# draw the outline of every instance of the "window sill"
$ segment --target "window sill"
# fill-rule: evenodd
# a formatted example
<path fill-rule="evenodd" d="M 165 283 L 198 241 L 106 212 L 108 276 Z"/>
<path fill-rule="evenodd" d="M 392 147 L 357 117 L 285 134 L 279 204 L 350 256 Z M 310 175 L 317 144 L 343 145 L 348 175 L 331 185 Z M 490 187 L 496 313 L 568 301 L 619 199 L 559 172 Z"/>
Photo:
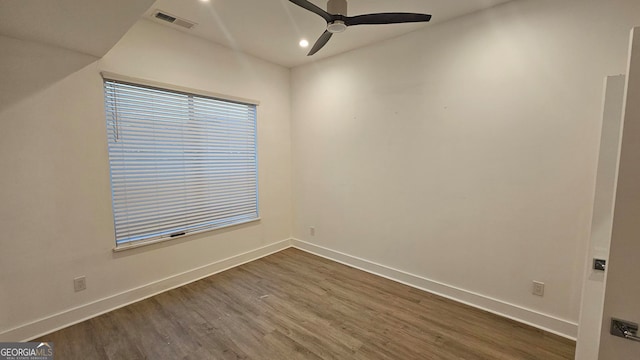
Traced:
<path fill-rule="evenodd" d="M 237 226 L 254 222 L 260 221 L 261 219 L 259 216 L 258 218 L 245 221 L 237 223 L 226 225 L 214 228 L 201 230 L 187 233 L 183 235 L 172 237 L 165 237 L 157 239 L 147 240 L 141 240 L 125 244 L 117 245 L 113 248 L 113 252 L 120 252 L 128 250 L 142 247 L 155 244 L 184 238 L 189 236 L 206 232 L 214 231 L 231 227 Z"/>

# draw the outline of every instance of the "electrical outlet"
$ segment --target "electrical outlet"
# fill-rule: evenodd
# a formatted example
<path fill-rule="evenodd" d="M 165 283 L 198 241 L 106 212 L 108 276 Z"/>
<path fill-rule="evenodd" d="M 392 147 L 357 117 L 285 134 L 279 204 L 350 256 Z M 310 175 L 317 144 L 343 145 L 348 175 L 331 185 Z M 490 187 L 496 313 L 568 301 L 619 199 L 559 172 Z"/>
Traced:
<path fill-rule="evenodd" d="M 533 281 L 533 283 L 532 294 L 538 296 L 544 296 L 544 290 L 545 284 L 541 282 L 535 281 Z"/>
<path fill-rule="evenodd" d="M 310 228 L 309 226 L 309 232 L 311 236 L 315 236 L 315 227 L 311 226 Z"/>
<path fill-rule="evenodd" d="M 86 289 L 86 278 L 85 276 L 81 276 L 73 279 L 74 284 L 74 288 L 75 292 L 77 292 L 82 291 Z"/>

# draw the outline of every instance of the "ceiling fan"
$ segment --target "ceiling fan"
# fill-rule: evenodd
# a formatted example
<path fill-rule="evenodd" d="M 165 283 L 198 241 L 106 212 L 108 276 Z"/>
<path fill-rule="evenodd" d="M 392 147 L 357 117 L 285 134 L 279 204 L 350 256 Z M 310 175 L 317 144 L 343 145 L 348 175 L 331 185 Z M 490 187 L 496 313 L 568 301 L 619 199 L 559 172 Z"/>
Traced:
<path fill-rule="evenodd" d="M 327 27 L 325 31 L 316 42 L 307 55 L 310 56 L 314 54 L 324 47 L 334 33 L 339 33 L 345 31 L 348 26 L 361 25 L 392 24 L 400 23 L 423 22 L 427 22 L 431 19 L 431 15 L 414 13 L 377 13 L 352 16 L 347 16 L 347 0 L 328 0 L 326 11 L 307 0 L 288 0 L 291 2 L 324 18 L 327 23 Z"/>

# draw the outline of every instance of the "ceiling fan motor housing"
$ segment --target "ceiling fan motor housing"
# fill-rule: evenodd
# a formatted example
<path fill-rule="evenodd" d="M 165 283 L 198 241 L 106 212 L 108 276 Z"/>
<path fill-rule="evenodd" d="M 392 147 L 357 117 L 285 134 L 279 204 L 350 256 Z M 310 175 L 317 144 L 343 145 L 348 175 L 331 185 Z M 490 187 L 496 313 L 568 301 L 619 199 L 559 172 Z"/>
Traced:
<path fill-rule="evenodd" d="M 327 4 L 327 13 L 334 15 L 340 15 L 347 16 L 347 0 L 329 0 Z M 346 31 L 347 25 L 341 20 L 336 20 L 327 24 L 327 31 L 334 33 L 340 33 Z"/>

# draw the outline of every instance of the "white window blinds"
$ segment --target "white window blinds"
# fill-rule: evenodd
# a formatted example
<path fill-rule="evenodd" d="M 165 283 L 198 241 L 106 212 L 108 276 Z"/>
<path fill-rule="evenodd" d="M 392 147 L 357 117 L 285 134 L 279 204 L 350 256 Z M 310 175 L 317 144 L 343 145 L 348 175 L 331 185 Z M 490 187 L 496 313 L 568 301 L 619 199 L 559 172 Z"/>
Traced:
<path fill-rule="evenodd" d="M 105 79 L 104 85 L 113 206 L 115 223 L 116 245 L 130 245 L 136 242 L 144 242 L 247 222 L 258 219 L 257 189 L 256 117 L 256 105 L 225 101 L 209 97 Z"/>

